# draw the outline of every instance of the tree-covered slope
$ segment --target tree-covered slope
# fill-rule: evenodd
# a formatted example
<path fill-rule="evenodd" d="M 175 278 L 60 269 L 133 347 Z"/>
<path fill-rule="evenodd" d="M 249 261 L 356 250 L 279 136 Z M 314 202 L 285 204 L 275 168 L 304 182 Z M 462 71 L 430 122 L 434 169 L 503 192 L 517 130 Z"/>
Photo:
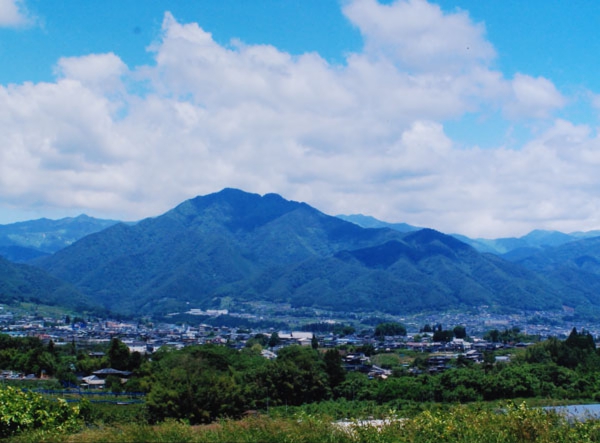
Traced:
<path fill-rule="evenodd" d="M 311 306 L 345 310 L 379 310 L 391 312 L 409 312 L 418 310 L 493 305 L 508 308 L 559 309 L 565 296 L 534 272 L 491 255 L 482 254 L 457 239 L 429 229 L 403 233 L 389 229 L 368 229 L 322 213 L 303 203 L 288 201 L 275 194 L 262 196 L 233 189 L 226 190 L 186 201 L 161 216 L 144 220 L 135 225 L 119 224 L 84 238 L 37 263 L 55 276 L 71 283 L 107 308 L 127 313 L 164 313 L 191 307 L 216 307 L 224 296 L 236 300 L 267 300 L 289 302 L 296 306 Z M 585 294 L 574 295 L 573 303 L 586 303 Z"/>
<path fill-rule="evenodd" d="M 600 236 L 582 239 L 544 250 L 515 261 L 519 265 L 543 275 L 557 287 L 560 287 L 568 304 L 573 305 L 577 303 L 568 303 L 572 299 L 579 300 L 584 299 L 588 302 L 582 307 L 588 311 L 599 312 L 598 307 L 600 303 Z"/>
<path fill-rule="evenodd" d="M 219 193 L 190 200 L 159 217 L 147 219 L 133 226 L 121 224 L 84 238 L 73 245 L 37 263 L 54 275 L 71 282 L 83 291 L 111 307 L 129 312 L 140 309 L 153 310 L 159 305 L 166 309 L 188 303 L 204 305 L 233 284 L 246 282 L 265 272 L 315 257 L 325 257 L 344 247 L 357 247 L 398 235 L 391 230 L 368 230 L 323 214 L 305 204 L 287 201 L 273 193 L 264 197 L 227 188 Z"/>
<path fill-rule="evenodd" d="M 30 302 L 49 305 L 57 305 L 79 310 L 87 310 L 99 307 L 86 296 L 72 286 L 50 275 L 41 269 L 23 264 L 16 264 L 0 257 L 0 303 L 10 305 L 22 302 Z"/>
<path fill-rule="evenodd" d="M 253 285 L 246 285 L 246 293 L 243 287 L 237 287 L 228 294 L 240 293 L 250 298 L 266 294 L 272 299 L 291 302 L 298 306 L 314 305 L 333 309 L 354 310 L 377 310 L 398 313 L 437 309 L 454 309 L 485 305 L 505 306 L 510 309 L 560 309 L 562 302 L 556 290 L 535 273 L 491 255 L 482 255 L 470 247 L 449 236 L 426 229 L 400 238 L 364 248 L 340 251 L 333 256 L 305 261 L 284 271 L 280 275 L 265 277 Z"/>

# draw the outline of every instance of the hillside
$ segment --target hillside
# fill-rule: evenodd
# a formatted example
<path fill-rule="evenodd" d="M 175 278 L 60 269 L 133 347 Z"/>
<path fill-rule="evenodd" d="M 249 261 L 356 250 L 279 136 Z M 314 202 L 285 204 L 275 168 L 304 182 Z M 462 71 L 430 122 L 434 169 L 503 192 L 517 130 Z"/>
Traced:
<path fill-rule="evenodd" d="M 116 221 L 99 219 L 83 215 L 71 217 L 54 220 L 44 218 L 36 220 L 0 225 L 0 255 L 14 262 L 26 262 L 39 257 L 51 254 L 71 244 L 85 236 L 99 231 L 119 222 Z"/>
<path fill-rule="evenodd" d="M 472 238 L 458 234 L 449 234 L 455 238 L 471 246 L 480 252 L 497 254 L 510 261 L 515 262 L 544 251 L 564 244 L 584 239 L 600 236 L 600 231 L 576 232 L 566 234 L 561 232 L 536 229 L 521 237 L 509 237 L 492 239 L 478 238 Z M 373 217 L 360 214 L 352 215 L 337 215 L 338 218 L 354 223 L 362 227 L 371 228 L 389 228 L 404 233 L 423 229 L 404 223 L 390 223 L 379 220 Z"/>
<path fill-rule="evenodd" d="M 388 229 L 367 229 L 325 214 L 303 203 L 288 201 L 275 194 L 262 196 L 233 189 L 226 189 L 220 192 L 189 200 L 160 216 L 144 220 L 135 225 L 119 224 L 84 238 L 48 257 L 40 259 L 36 263 L 57 277 L 71 283 L 108 309 L 126 313 L 165 313 L 184 309 L 218 307 L 224 297 L 234 300 L 265 300 L 290 302 L 295 306 L 307 306 L 346 310 L 379 310 L 398 313 L 432 309 L 493 305 L 505 308 L 559 309 L 563 302 L 559 292 L 535 273 L 491 255 L 482 254 L 454 238 L 429 229 L 404 233 Z M 588 302 L 579 296 L 570 303 Z"/>
<path fill-rule="evenodd" d="M 61 306 L 81 311 L 99 308 L 90 299 L 72 286 L 61 281 L 42 270 L 32 266 L 12 263 L 0 256 L 0 304 L 11 305 L 23 302 Z"/>

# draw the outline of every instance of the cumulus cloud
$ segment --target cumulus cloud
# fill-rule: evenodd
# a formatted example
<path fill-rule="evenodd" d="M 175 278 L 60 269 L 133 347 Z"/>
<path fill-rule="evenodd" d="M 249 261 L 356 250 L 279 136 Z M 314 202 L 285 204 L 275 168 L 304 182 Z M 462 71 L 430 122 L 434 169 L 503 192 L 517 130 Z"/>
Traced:
<path fill-rule="evenodd" d="M 15 27 L 24 26 L 30 24 L 31 20 L 25 8 L 23 0 L 0 0 L 0 27 Z"/>
<path fill-rule="evenodd" d="M 552 82 L 545 78 L 541 77 L 536 78 L 526 75 L 517 73 L 511 83 L 512 95 L 511 99 L 505 109 L 508 116 L 512 118 L 532 117 L 537 118 L 544 118 L 549 116 L 551 112 L 566 105 L 566 100 L 556 88 Z"/>
<path fill-rule="evenodd" d="M 128 69 L 124 62 L 112 52 L 107 54 L 92 54 L 80 57 L 64 57 L 59 60 L 54 70 L 57 76 L 70 79 L 75 80 L 92 89 L 103 91 L 105 92 L 118 89 L 122 86 L 121 77 L 127 73 Z"/>
<path fill-rule="evenodd" d="M 444 72 L 468 69 L 477 64 L 488 64 L 495 56 L 495 49 L 485 38 L 485 28 L 483 24 L 474 24 L 466 12 L 458 12 L 451 14 L 444 14 L 440 7 L 423 0 L 396 1 L 390 4 L 381 4 L 376 0 L 356 0 L 348 3 L 344 9 L 346 16 L 358 27 L 365 39 L 365 49 L 368 54 L 379 55 L 392 59 L 406 69 L 422 71 L 440 71 Z"/>
<path fill-rule="evenodd" d="M 472 235 L 508 235 L 539 227 L 575 227 L 575 221 L 588 220 L 587 229 L 600 218 L 600 209 L 587 198 L 600 187 L 593 166 L 600 161 L 599 141 L 591 129 L 552 118 L 553 111 L 563 106 L 566 101 L 550 80 L 518 74 L 509 80 L 491 66 L 496 55 L 482 24 L 473 23 L 466 12 L 445 13 L 437 6 L 421 0 L 398 1 L 384 6 L 373 0 L 354 0 L 345 5 L 344 13 L 359 28 L 365 39 L 365 50 L 348 56 L 345 65 L 332 65 L 314 53 L 293 56 L 270 45 L 249 45 L 234 40 L 223 47 L 196 23 L 182 23 L 166 12 L 160 36 L 151 48 L 156 63 L 131 70 L 114 52 L 58 59 L 55 82 L 0 87 L 0 202 L 54 208 L 61 207 L 125 219 L 155 215 L 190 197 L 232 186 L 259 193 L 278 192 L 291 199 L 305 201 L 331 214 L 361 212 L 391 221 L 399 221 Z M 519 150 L 458 148 L 446 133 L 443 123 L 471 112 L 500 110 L 509 118 L 546 119 L 546 129 Z"/>

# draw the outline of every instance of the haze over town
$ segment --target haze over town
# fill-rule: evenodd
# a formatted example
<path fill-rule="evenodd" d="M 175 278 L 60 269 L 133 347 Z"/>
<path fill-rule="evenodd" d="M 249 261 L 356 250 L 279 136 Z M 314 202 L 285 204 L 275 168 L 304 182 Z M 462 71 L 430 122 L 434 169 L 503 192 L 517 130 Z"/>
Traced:
<path fill-rule="evenodd" d="M 402 222 L 475 237 L 521 235 L 538 228 L 571 232 L 600 228 L 598 114 L 597 50 L 600 38 L 594 30 L 599 8 L 594 2 L 552 5 L 542 1 L 490 1 L 360 0 L 281 2 L 275 0 L 203 2 L 149 1 L 141 8 L 138 3 L 64 1 L 0 0 L 0 211 L 0 224 L 42 217 L 56 218 L 83 214 L 129 221 L 160 214 L 186 199 L 233 187 L 263 194 L 274 192 L 292 200 L 304 201 L 328 214 L 364 213 L 389 222 Z"/>

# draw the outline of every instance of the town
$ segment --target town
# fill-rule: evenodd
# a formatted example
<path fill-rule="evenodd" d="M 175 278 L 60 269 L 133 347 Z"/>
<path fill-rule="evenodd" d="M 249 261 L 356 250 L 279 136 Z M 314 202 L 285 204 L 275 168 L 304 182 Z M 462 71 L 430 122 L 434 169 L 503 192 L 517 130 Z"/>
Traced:
<path fill-rule="evenodd" d="M 280 349 L 290 345 L 310 346 L 323 349 L 340 349 L 346 371 L 359 371 L 374 377 L 388 378 L 392 371 L 372 363 L 370 356 L 380 353 L 400 353 L 404 350 L 423 353 L 426 367 L 406 367 L 412 374 L 441 372 L 452 367 L 451 362 L 459 358 L 482 364 L 485 352 L 506 350 L 495 357 L 496 361 L 510 361 L 510 349 L 521 348 L 551 337 L 565 339 L 574 327 L 597 338 L 600 333 L 597 325 L 582 321 L 566 323 L 560 313 L 538 312 L 524 312 L 510 315 L 493 313 L 482 310 L 479 315 L 464 313 L 423 314 L 409 317 L 384 317 L 379 321 L 403 324 L 406 333 L 394 335 L 377 335 L 375 324 L 362 324 L 361 319 L 373 323 L 373 314 L 337 313 L 320 311 L 309 313 L 304 308 L 301 319 L 289 307 L 261 305 L 257 310 L 263 314 L 233 312 L 226 309 L 214 310 L 189 309 L 186 321 L 152 323 L 149 319 L 133 321 L 52 314 L 43 315 L 22 310 L 13 311 L 9 306 L 0 307 L 0 332 L 15 337 L 38 337 L 45 345 L 52 341 L 55 346 L 73 346 L 77 350 L 85 350 L 89 356 L 101 358 L 113 338 L 118 338 L 133 354 L 150 355 L 162 347 L 179 349 L 192 345 L 215 344 L 240 350 L 259 342 L 263 358 L 274 359 Z M 265 321 L 268 312 L 279 315 L 275 320 L 294 326 L 284 329 L 250 326 L 228 326 L 235 319 Z M 81 383 L 87 387 L 101 388 L 108 373 L 102 373 L 89 384 L 92 374 L 80 377 Z M 460 327 L 465 335 L 440 338 L 435 335 L 434 329 L 442 330 L 442 324 L 451 329 Z M 21 374 L 6 370 L 0 377 L 36 379 L 39 374 Z M 518 332 L 520 337 L 527 337 L 528 341 L 513 341 L 506 332 Z M 176 318 L 178 314 L 172 314 L 165 319 Z"/>

